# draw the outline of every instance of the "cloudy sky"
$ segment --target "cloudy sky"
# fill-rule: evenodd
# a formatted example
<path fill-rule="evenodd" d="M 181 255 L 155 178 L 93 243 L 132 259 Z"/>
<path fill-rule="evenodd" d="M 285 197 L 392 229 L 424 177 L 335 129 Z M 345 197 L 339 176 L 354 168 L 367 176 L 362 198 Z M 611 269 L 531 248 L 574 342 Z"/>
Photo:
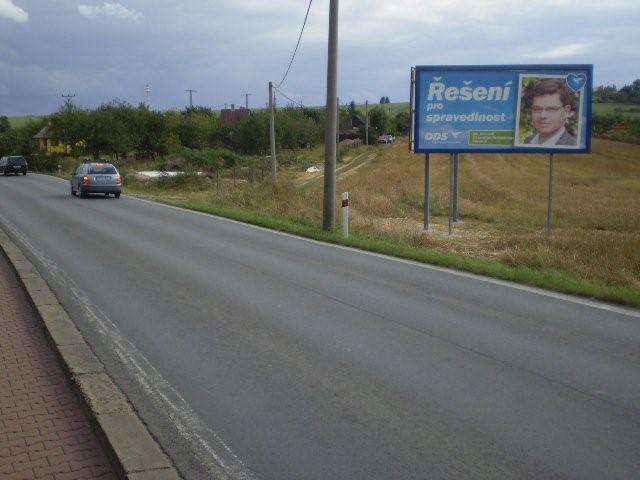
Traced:
<path fill-rule="evenodd" d="M 116 98 L 136 104 L 144 100 L 144 85 L 150 84 L 152 106 L 157 109 L 183 108 L 188 102 L 187 89 L 194 89 L 194 103 L 199 105 L 244 104 L 243 93 L 252 93 L 249 101 L 252 108 L 266 104 L 268 80 L 279 83 L 290 59 L 309 0 L 0 0 L 0 115 L 47 114 L 59 108 L 62 94 L 74 94 L 76 103 L 90 108 Z M 409 94 L 409 70 L 412 65 L 556 63 L 594 63 L 594 84 L 626 84 L 640 77 L 640 0 L 365 0 L 340 0 L 339 91 L 342 101 L 377 102 L 383 94 L 393 101 L 407 101 Z M 298 56 L 281 90 L 289 96 L 308 105 L 323 105 L 326 88 L 326 59 L 329 0 L 314 0 Z"/>

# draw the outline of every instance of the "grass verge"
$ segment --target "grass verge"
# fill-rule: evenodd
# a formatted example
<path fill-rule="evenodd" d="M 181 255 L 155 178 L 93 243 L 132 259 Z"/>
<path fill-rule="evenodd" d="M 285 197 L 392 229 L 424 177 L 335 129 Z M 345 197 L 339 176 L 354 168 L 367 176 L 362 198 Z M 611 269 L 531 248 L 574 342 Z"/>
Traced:
<path fill-rule="evenodd" d="M 476 258 L 431 248 L 417 247 L 406 240 L 382 238 L 355 232 L 346 240 L 338 232 L 330 233 L 324 231 L 317 226 L 303 221 L 214 204 L 187 200 L 170 200 L 142 195 L 136 195 L 142 198 L 236 220 L 251 224 L 329 243 L 337 244 L 434 265 L 451 268 L 513 282 L 549 289 L 564 293 L 583 296 L 635 307 L 640 307 L 640 291 L 630 286 L 614 286 L 582 279 L 570 273 L 547 268 L 535 269 L 523 266 L 510 266 L 494 260 Z"/>

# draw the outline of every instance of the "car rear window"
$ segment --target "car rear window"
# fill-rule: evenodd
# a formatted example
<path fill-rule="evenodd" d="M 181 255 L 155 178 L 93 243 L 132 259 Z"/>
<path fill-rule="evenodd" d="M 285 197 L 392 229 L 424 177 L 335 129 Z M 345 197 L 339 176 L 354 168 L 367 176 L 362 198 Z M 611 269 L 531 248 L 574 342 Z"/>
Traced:
<path fill-rule="evenodd" d="M 116 174 L 117 172 L 114 166 L 109 164 L 106 164 L 102 165 L 91 165 L 89 168 L 89 174 Z"/>
<path fill-rule="evenodd" d="M 8 163 L 10 164 L 8 165 L 18 165 L 22 166 L 26 164 L 24 157 L 9 157 Z"/>

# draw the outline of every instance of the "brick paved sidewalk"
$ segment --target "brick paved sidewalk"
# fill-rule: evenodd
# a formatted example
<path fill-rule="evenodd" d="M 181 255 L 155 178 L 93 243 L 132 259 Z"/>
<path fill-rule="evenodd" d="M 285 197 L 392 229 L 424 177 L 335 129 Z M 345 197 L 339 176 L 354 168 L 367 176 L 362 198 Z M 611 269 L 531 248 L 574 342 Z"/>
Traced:
<path fill-rule="evenodd" d="M 116 477 L 104 451 L 98 441 L 80 404 L 50 345 L 44 335 L 44 331 L 6 259 L 0 253 L 0 480 L 71 480 L 90 479 L 115 480 Z"/>

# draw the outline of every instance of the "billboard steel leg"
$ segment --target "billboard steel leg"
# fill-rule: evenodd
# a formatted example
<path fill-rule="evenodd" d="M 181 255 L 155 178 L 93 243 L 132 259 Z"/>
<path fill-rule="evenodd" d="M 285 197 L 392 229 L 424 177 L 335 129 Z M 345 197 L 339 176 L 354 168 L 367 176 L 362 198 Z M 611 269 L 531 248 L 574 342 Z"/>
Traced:
<path fill-rule="evenodd" d="M 459 223 L 459 153 L 454 153 L 454 176 L 453 199 L 453 223 Z"/>
<path fill-rule="evenodd" d="M 424 187 L 423 217 L 424 223 L 424 230 L 428 231 L 429 227 L 430 213 L 430 185 L 431 181 L 430 160 L 430 154 L 426 152 L 425 157 Z"/>
<path fill-rule="evenodd" d="M 549 178 L 548 199 L 547 222 L 546 229 L 549 234 L 553 226 L 553 197 L 554 175 L 554 155 L 552 152 L 549 157 Z"/>
<path fill-rule="evenodd" d="M 450 178 L 449 201 L 449 224 L 448 226 L 449 236 L 452 236 L 453 211 L 454 184 L 454 156 L 453 152 L 450 156 Z"/>

